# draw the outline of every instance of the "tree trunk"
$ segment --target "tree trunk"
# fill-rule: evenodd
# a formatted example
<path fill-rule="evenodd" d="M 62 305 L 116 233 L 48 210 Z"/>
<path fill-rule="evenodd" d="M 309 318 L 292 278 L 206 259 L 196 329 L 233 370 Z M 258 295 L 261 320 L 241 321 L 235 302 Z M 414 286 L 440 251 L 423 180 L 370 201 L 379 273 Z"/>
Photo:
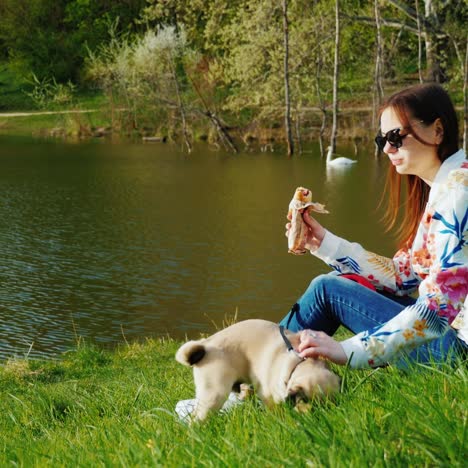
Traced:
<path fill-rule="evenodd" d="M 422 35 L 423 35 L 421 27 L 421 20 L 419 10 L 419 0 L 415 0 L 416 19 L 417 23 L 418 35 L 418 70 L 419 82 L 423 84 L 422 63 Z"/>
<path fill-rule="evenodd" d="M 320 86 L 320 73 L 322 65 L 321 52 L 319 49 L 316 65 L 316 76 L 315 78 L 316 90 L 318 101 L 318 105 L 322 115 L 320 131 L 319 132 L 319 140 L 320 152 L 322 159 L 325 155 L 324 146 L 323 142 L 323 138 L 326 127 L 327 121 L 326 107 L 324 102 L 322 98 Z"/>
<path fill-rule="evenodd" d="M 227 131 L 225 126 L 223 125 L 218 117 L 210 111 L 203 113 L 209 118 L 217 132 L 220 137 L 221 141 L 225 147 L 235 153 L 238 153 L 238 150 L 234 142 Z"/>
<path fill-rule="evenodd" d="M 458 39 L 449 33 L 449 37 L 452 42 L 460 67 L 460 71 L 463 78 L 463 113 L 464 117 L 463 132 L 463 148 L 466 154 L 468 143 L 467 141 L 468 137 L 468 34 L 463 40 L 462 38 L 459 44 Z M 462 48 L 465 47 L 465 50 Z"/>
<path fill-rule="evenodd" d="M 199 88 L 189 74 L 187 73 L 188 78 L 192 84 L 193 88 L 203 104 L 204 111 L 197 109 L 193 109 L 198 113 L 208 118 L 217 132 L 221 142 L 225 147 L 235 153 L 239 152 L 237 147 L 233 140 L 230 136 L 226 128 L 222 123 L 218 117 L 210 110 Z"/>
<path fill-rule="evenodd" d="M 283 10 L 283 29 L 284 51 L 284 75 L 285 97 L 285 127 L 287 143 L 287 152 L 288 156 L 292 156 L 294 152 L 294 148 L 291 125 L 291 113 L 289 77 L 289 33 L 288 10 L 288 0 L 283 0 L 282 4 Z"/>
<path fill-rule="evenodd" d="M 192 147 L 188 134 L 186 120 L 185 109 L 182 101 L 179 84 L 177 77 L 174 60 L 172 53 L 170 59 L 170 64 L 172 76 L 178 104 L 179 112 L 181 117 L 182 123 L 182 128 L 184 140 L 187 148 L 188 153 L 191 153 Z"/>
<path fill-rule="evenodd" d="M 374 6 L 376 30 L 376 55 L 374 75 L 374 92 L 373 97 L 374 101 L 373 116 L 373 126 L 377 126 L 377 113 L 382 101 L 383 93 L 382 77 L 383 73 L 383 49 L 382 44 L 381 23 L 379 3 L 379 0 L 374 0 Z"/>
<path fill-rule="evenodd" d="M 333 104 L 332 127 L 330 141 L 330 145 L 328 149 L 328 156 L 336 152 L 337 121 L 338 117 L 338 90 L 339 68 L 339 59 L 340 37 L 339 7 L 339 0 L 335 0 L 335 40 L 334 63 L 333 86 Z"/>
<path fill-rule="evenodd" d="M 383 52 L 381 28 L 381 21 L 379 0 L 374 0 L 374 7 L 376 30 L 376 54 L 374 75 L 373 112 L 372 120 L 373 128 L 377 128 L 378 110 L 382 102 L 383 94 L 383 87 L 382 83 L 383 75 Z M 378 157 L 379 151 L 377 147 L 375 147 L 374 157 Z"/>
<path fill-rule="evenodd" d="M 302 154 L 302 147 L 301 126 L 301 110 L 302 106 L 300 103 L 300 105 L 296 107 L 296 111 L 295 113 L 296 117 L 295 122 L 295 130 L 297 146 L 297 150 L 298 154 Z"/>
<path fill-rule="evenodd" d="M 468 148 L 468 36 L 467 34 L 466 42 L 465 59 L 464 66 L 461 68 L 464 69 L 463 85 L 464 105 L 464 118 L 463 141 L 463 148 L 466 155 Z"/>
<path fill-rule="evenodd" d="M 424 31 L 426 54 L 426 68 L 427 80 L 433 82 L 440 82 L 440 66 L 437 55 L 437 41 L 434 33 L 432 32 L 436 30 L 437 17 L 433 5 L 432 0 L 424 0 L 425 8 L 425 25 L 431 25 L 431 27 L 425 26 L 425 33 Z"/>

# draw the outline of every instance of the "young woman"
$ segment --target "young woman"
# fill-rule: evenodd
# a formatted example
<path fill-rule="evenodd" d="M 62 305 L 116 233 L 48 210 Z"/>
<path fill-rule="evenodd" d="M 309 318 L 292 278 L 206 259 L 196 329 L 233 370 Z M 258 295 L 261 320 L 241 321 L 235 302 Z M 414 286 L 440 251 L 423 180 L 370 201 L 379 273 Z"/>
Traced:
<path fill-rule="evenodd" d="M 403 223 L 399 229 L 400 249 L 391 260 L 367 251 L 361 246 L 338 237 L 325 229 L 305 211 L 303 218 L 309 229 L 307 247 L 312 254 L 326 262 L 334 269 L 334 273 L 317 277 L 280 324 L 293 331 L 303 330 L 299 350 L 303 357 L 322 357 L 339 364 L 360 368 L 381 366 L 395 360 L 404 365 L 408 358 L 419 362 L 452 360 L 457 356 L 466 357 L 468 348 L 468 318 L 462 319 L 468 288 L 468 164 L 464 152 L 458 149 L 458 122 L 452 102 L 442 87 L 433 83 L 411 87 L 393 95 L 382 106 L 380 114 L 380 131 L 375 141 L 389 159 L 387 220 L 390 228 L 395 226 L 400 205 L 404 207 Z M 341 324 L 356 335 L 339 343 L 331 337 Z M 406 203 L 400 204 L 401 182 L 405 177 L 407 188 Z M 418 290 L 418 300 L 409 295 Z M 349 279 L 346 274 L 354 276 L 358 282 Z"/>

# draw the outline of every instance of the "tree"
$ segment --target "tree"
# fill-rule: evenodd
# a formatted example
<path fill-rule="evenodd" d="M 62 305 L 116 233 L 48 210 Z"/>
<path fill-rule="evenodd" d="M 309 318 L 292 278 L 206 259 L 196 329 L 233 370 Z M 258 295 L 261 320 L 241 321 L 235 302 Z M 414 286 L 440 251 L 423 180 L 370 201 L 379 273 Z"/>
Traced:
<path fill-rule="evenodd" d="M 165 27 L 155 31 L 149 30 L 143 35 L 135 40 L 130 39 L 127 35 L 119 36 L 114 29 L 110 30 L 111 41 L 107 44 L 103 45 L 95 52 L 90 51 L 90 55 L 87 66 L 89 78 L 96 80 L 110 97 L 113 103 L 119 105 L 122 100 L 133 129 L 138 127 L 138 116 L 144 114 L 143 110 L 151 109 L 157 115 L 170 123 L 173 109 L 178 109 L 183 121 L 185 118 L 179 80 L 176 71 L 178 61 L 181 61 L 192 52 L 186 48 L 185 34 L 182 30 L 176 33 L 174 27 Z"/>
<path fill-rule="evenodd" d="M 292 137 L 290 109 L 291 108 L 290 99 L 289 72 L 289 31 L 288 8 L 288 0 L 283 0 L 282 4 L 283 10 L 283 24 L 284 46 L 284 80 L 285 102 L 285 126 L 287 145 L 287 152 L 288 156 L 292 156 L 294 152 L 294 146 Z"/>
<path fill-rule="evenodd" d="M 174 26 L 159 27 L 156 31 L 150 29 L 143 35 L 131 40 L 127 36 L 119 37 L 112 31 L 110 44 L 102 45 L 96 53 L 90 52 L 88 64 L 88 73 L 90 78 L 96 80 L 110 97 L 113 109 L 122 102 L 125 110 L 119 113 L 124 117 L 122 125 L 138 130 L 148 124 L 158 123 L 164 125 L 163 130 L 171 136 L 181 129 L 188 152 L 192 151 L 187 120 L 189 113 L 192 121 L 201 116 L 209 119 L 224 144 L 233 151 L 237 150 L 220 118 L 206 106 L 203 110 L 197 104 L 197 98 L 200 94 L 197 89 L 193 90 L 189 84 L 189 77 L 186 72 L 199 61 L 199 55 L 188 46 L 184 29 L 180 27 L 177 32 Z"/>
<path fill-rule="evenodd" d="M 419 0 L 415 0 L 416 19 L 417 23 L 418 35 L 418 72 L 419 82 L 423 84 L 422 63 L 422 36 L 421 19 L 419 11 Z"/>
<path fill-rule="evenodd" d="M 381 24 L 379 0 L 374 0 L 375 21 L 376 27 L 376 46 L 374 80 L 374 92 L 373 99 L 374 103 L 373 110 L 373 126 L 376 126 L 376 112 L 382 101 L 383 95 L 383 49 L 381 29 Z"/>
<path fill-rule="evenodd" d="M 464 108 L 464 116 L 463 137 L 463 147 L 466 154 L 468 147 L 468 36 L 467 38 L 465 48 L 464 76 L 463 86 Z"/>
<path fill-rule="evenodd" d="M 336 152 L 336 142 L 338 122 L 338 91 L 339 71 L 340 59 L 339 55 L 340 49 L 340 15 L 339 0 L 335 0 L 335 39 L 334 62 L 333 85 L 333 103 L 332 126 L 330 141 L 327 158 Z"/>

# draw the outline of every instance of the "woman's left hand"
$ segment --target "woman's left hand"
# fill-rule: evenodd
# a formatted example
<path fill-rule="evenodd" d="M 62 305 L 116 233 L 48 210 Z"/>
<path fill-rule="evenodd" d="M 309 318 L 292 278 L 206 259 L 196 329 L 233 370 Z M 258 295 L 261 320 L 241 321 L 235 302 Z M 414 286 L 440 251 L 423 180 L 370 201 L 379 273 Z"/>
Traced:
<path fill-rule="evenodd" d="M 321 357 L 340 365 L 345 365 L 347 362 L 347 357 L 340 343 L 336 341 L 325 333 L 324 332 L 308 330 L 302 330 L 300 337 L 300 342 L 298 349 L 300 356 L 305 358 L 309 357 L 313 358 L 317 358 Z"/>

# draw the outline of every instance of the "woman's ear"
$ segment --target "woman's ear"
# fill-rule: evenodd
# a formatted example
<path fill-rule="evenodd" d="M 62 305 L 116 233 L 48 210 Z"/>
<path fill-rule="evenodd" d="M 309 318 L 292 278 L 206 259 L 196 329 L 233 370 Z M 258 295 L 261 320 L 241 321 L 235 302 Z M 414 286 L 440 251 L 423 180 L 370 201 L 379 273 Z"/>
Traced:
<path fill-rule="evenodd" d="M 443 140 L 444 134 L 444 129 L 440 118 L 437 118 L 434 122 L 435 128 L 435 132 L 436 144 L 441 144 Z"/>

